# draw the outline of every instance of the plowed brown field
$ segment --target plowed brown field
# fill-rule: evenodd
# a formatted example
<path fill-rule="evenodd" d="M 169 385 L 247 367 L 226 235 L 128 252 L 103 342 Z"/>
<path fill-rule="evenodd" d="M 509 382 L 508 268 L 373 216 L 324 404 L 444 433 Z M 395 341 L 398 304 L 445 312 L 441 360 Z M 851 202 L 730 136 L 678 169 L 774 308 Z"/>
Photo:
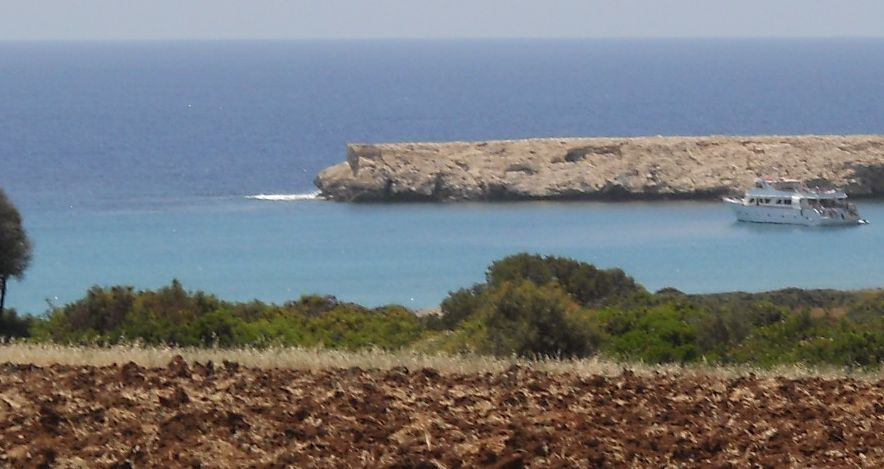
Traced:
<path fill-rule="evenodd" d="M 179 357 L 163 368 L 144 368 L 132 363 L 121 366 L 0 365 L 0 467 L 339 467 L 516 467 L 689 466 L 715 467 L 852 466 L 881 467 L 884 462 L 884 381 L 848 378 L 719 377 L 699 374 L 652 374 L 639 376 L 627 371 L 615 376 L 582 376 L 514 367 L 502 373 L 442 374 L 433 369 L 347 369 L 311 370 L 245 368 L 234 363 L 187 363 Z"/>

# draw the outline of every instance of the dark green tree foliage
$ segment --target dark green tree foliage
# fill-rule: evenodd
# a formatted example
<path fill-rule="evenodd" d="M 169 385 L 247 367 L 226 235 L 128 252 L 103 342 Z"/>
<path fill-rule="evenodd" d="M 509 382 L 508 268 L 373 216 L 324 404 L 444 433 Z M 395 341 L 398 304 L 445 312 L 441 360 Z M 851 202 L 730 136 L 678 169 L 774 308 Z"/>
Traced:
<path fill-rule="evenodd" d="M 644 293 L 645 289 L 619 269 L 601 270 L 590 264 L 566 258 L 551 256 L 542 256 L 523 253 L 507 257 L 492 264 L 486 274 L 487 284 L 493 288 L 501 283 L 525 280 L 538 285 L 553 284 L 558 285 L 577 302 L 585 306 L 606 304 L 627 299 L 636 294 Z"/>
<path fill-rule="evenodd" d="M 301 311 L 308 316 L 313 317 L 317 316 L 336 307 L 339 303 L 334 296 L 304 295 L 297 300 L 285 303 L 285 307 Z"/>
<path fill-rule="evenodd" d="M 508 355 L 513 354 L 530 357 L 560 357 L 586 356 L 595 351 L 598 344 L 598 335 L 587 325 L 577 321 L 576 312 L 580 307 L 558 287 L 550 285 L 538 285 L 529 281 L 523 281 L 516 283 L 506 282 L 499 284 L 486 304 L 483 314 L 487 329 L 487 342 L 485 346 L 489 352 L 498 355 Z"/>
<path fill-rule="evenodd" d="M 33 320 L 29 317 L 19 317 L 15 309 L 6 309 L 0 313 L 0 339 L 9 338 L 22 338 L 30 336 L 30 330 L 33 325 Z"/>
<path fill-rule="evenodd" d="M 483 284 L 477 284 L 469 288 L 463 288 L 450 293 L 440 304 L 441 316 L 429 324 L 435 329 L 445 329 L 452 330 L 456 327 L 464 320 L 468 318 L 477 311 L 484 301 L 483 295 L 487 286 Z"/>
<path fill-rule="evenodd" d="M 2 317 L 5 304 L 5 299 L 9 278 L 21 278 L 29 264 L 31 259 L 31 246 L 22 224 L 22 220 L 19 212 L 1 189 L 0 191 L 0 317 Z"/>

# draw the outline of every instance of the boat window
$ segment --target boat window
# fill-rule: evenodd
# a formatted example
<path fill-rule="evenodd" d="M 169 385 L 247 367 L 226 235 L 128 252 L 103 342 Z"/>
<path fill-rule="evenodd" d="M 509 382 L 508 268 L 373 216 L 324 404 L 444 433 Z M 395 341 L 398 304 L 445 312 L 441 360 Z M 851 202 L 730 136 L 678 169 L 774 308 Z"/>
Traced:
<path fill-rule="evenodd" d="M 768 199 L 764 199 L 764 203 L 766 204 L 770 204 L 771 200 L 772 199 L 766 198 Z"/>
<path fill-rule="evenodd" d="M 786 205 L 790 205 L 792 204 L 792 200 L 790 199 L 786 199 L 785 201 L 784 199 L 784 204 Z"/>
<path fill-rule="evenodd" d="M 781 199 L 777 199 L 776 202 L 776 204 L 780 205 L 782 204 L 782 200 Z"/>
<path fill-rule="evenodd" d="M 750 204 L 754 204 L 755 202 L 755 198 L 750 198 L 749 201 Z"/>

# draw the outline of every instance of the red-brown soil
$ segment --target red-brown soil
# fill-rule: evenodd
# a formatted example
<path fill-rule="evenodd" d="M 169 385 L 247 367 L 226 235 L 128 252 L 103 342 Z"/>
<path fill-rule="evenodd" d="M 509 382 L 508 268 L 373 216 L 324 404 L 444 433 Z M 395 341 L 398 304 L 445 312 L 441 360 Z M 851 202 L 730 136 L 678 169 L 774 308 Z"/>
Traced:
<path fill-rule="evenodd" d="M 0 467 L 483 467 L 516 468 L 520 467 L 685 466 L 719 467 L 850 466 L 881 467 L 884 462 L 884 381 L 857 379 L 722 377 L 689 374 L 638 376 L 628 371 L 613 377 L 551 374 L 518 367 L 502 373 L 461 375 L 397 368 L 390 370 L 338 369 L 334 370 L 246 369 L 235 364 L 187 364 L 178 357 L 163 369 L 146 369 L 132 363 L 111 367 L 0 365 Z"/>

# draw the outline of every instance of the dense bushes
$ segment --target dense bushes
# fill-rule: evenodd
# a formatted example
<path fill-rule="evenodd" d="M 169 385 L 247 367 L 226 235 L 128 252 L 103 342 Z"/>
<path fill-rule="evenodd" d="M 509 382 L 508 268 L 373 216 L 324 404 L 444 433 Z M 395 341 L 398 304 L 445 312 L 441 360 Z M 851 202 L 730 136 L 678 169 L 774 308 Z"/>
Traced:
<path fill-rule="evenodd" d="M 829 364 L 852 366 L 875 366 L 884 358 L 884 291 L 853 292 L 791 289 L 759 293 L 729 293 L 706 295 L 687 295 L 673 289 L 664 289 L 652 295 L 618 269 L 600 270 L 591 265 L 564 258 L 519 254 L 493 263 L 486 276 L 486 283 L 453 292 L 441 305 L 442 316 L 435 324 L 438 328 L 451 330 L 449 339 L 436 342 L 446 351 L 469 350 L 499 354 L 583 356 L 597 351 L 615 358 L 653 363 L 676 362 L 744 363 L 765 366 L 788 363 Z"/>
<path fill-rule="evenodd" d="M 29 317 L 19 317 L 15 309 L 5 309 L 0 312 L 0 339 L 9 339 L 28 337 L 33 323 L 33 319 Z"/>
<path fill-rule="evenodd" d="M 418 318 L 404 308 L 397 306 L 369 309 L 353 304 L 341 303 L 330 297 L 308 296 L 281 306 L 269 305 L 256 301 L 248 303 L 229 303 L 201 292 L 187 292 L 176 280 L 171 285 L 155 291 L 135 291 L 130 287 L 91 288 L 83 299 L 51 311 L 46 319 L 37 322 L 31 330 L 35 338 L 60 342 L 116 342 L 135 339 L 151 344 L 173 344 L 187 346 L 282 345 L 315 346 L 349 349 L 368 347 L 399 349 L 421 338 L 424 330 Z"/>
<path fill-rule="evenodd" d="M 0 336 L 32 335 L 33 339 L 63 342 L 113 342 L 139 340 L 147 343 L 203 346 L 278 345 L 317 346 L 347 349 L 371 347 L 457 353 L 466 352 L 500 355 L 580 357 L 598 353 L 614 358 L 652 363 L 675 362 L 745 363 L 766 366 L 796 362 L 871 367 L 884 361 L 884 291 L 788 290 L 760 293 L 729 293 L 691 296 L 669 288 L 651 294 L 618 269 L 603 270 L 571 259 L 520 254 L 494 262 L 487 271 L 486 282 L 452 292 L 441 304 L 441 315 L 420 318 L 399 305 L 371 309 L 321 296 L 305 296 L 282 305 L 226 302 L 206 293 L 186 291 L 177 281 L 156 291 L 136 291 L 130 287 L 91 288 L 81 300 L 51 310 L 45 318 L 18 318 L 10 312 L 0 318 Z"/>
<path fill-rule="evenodd" d="M 538 285 L 554 284 L 561 288 L 580 304 L 585 306 L 603 304 L 625 299 L 646 291 L 620 269 L 600 270 L 589 264 L 562 257 L 532 255 L 523 253 L 511 256 L 492 263 L 486 275 L 488 286 L 494 288 L 504 282 L 528 281 Z"/>
<path fill-rule="evenodd" d="M 523 280 L 517 283 L 503 282 L 490 291 L 490 296 L 483 304 L 479 314 L 485 324 L 486 330 L 485 342 L 480 348 L 495 355 L 546 356 L 585 356 L 595 351 L 598 344 L 598 335 L 591 324 L 580 321 L 579 306 L 555 284 L 537 285 L 529 281 Z"/>
<path fill-rule="evenodd" d="M 517 254 L 492 263 L 486 274 L 486 283 L 453 292 L 441 303 L 442 316 L 431 324 L 438 328 L 453 330 L 470 318 L 474 320 L 466 325 L 466 330 L 482 329 L 482 334 L 459 334 L 456 340 L 462 342 L 459 348 L 501 355 L 538 356 L 586 356 L 596 351 L 602 339 L 589 315 L 586 306 L 615 303 L 648 293 L 619 269 L 600 270 L 589 264 L 559 257 Z"/>
<path fill-rule="evenodd" d="M 698 313 L 691 308 L 682 308 L 671 305 L 663 305 L 643 309 L 627 311 L 611 309 L 597 313 L 595 318 L 609 336 L 604 349 L 610 354 L 629 359 L 653 363 L 674 362 L 688 362 L 696 359 L 701 355 L 698 343 L 698 332 L 694 322 Z"/>

